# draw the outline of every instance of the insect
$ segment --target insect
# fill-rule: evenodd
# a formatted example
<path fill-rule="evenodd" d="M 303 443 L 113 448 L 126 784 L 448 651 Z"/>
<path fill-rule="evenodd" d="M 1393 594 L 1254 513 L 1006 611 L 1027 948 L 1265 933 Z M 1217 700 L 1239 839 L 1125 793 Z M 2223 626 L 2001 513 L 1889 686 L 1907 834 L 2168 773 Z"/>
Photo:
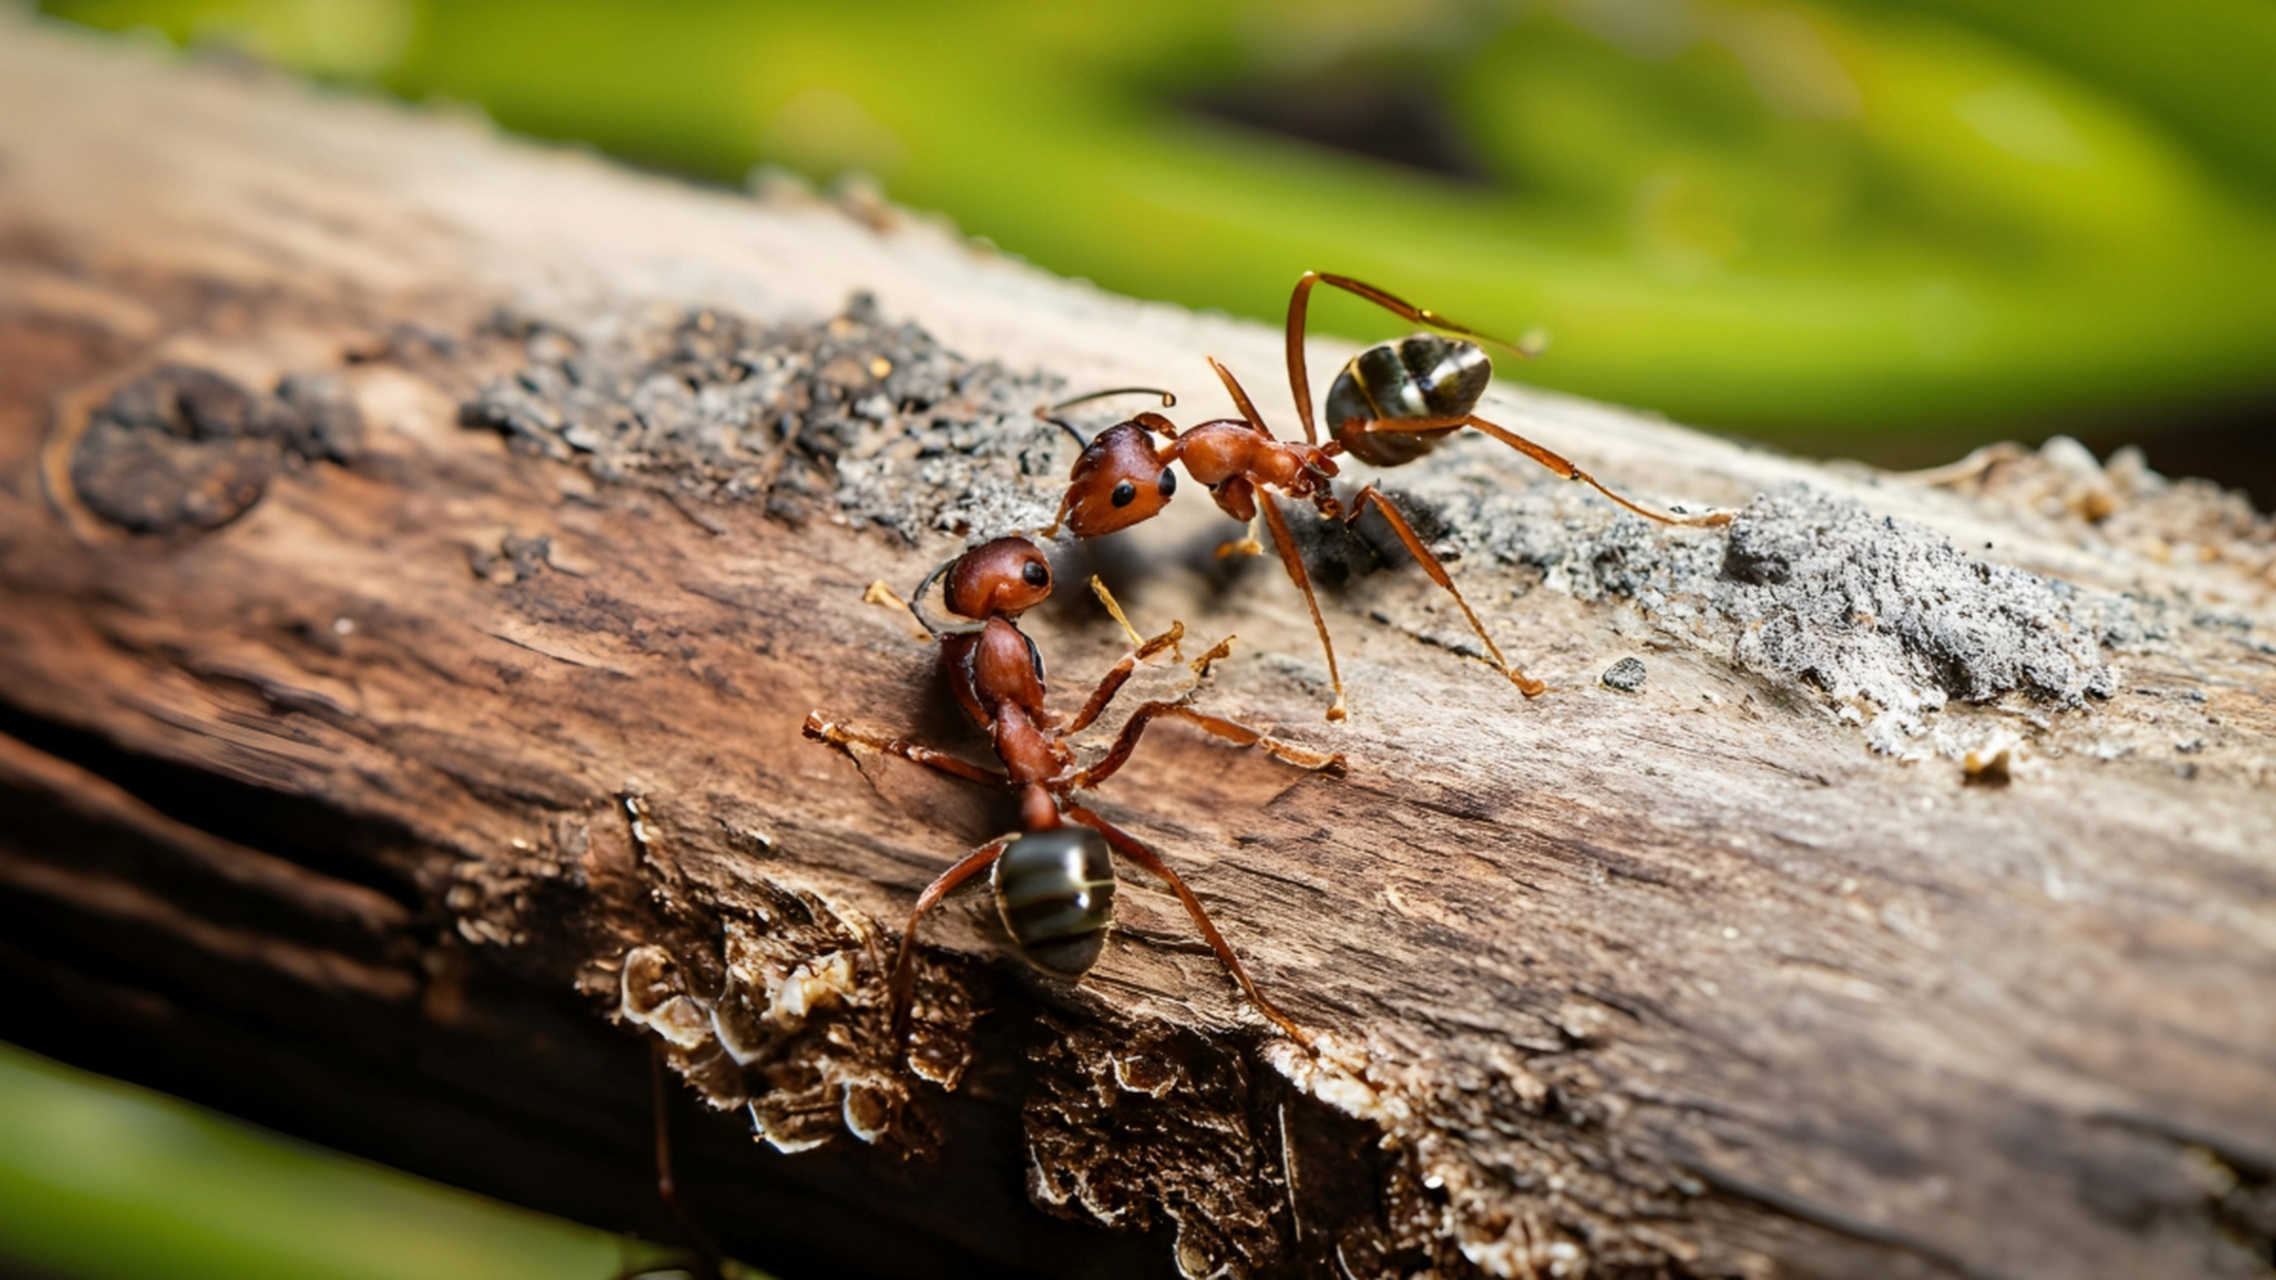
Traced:
<path fill-rule="evenodd" d="M 1473 412 L 1491 380 L 1491 363 L 1480 342 L 1491 342 L 1530 357 L 1531 351 L 1482 334 L 1355 279 L 1307 271 L 1294 288 L 1286 323 L 1288 377 L 1305 436 L 1303 442 L 1276 439 L 1233 374 L 1212 357 L 1208 360 L 1242 416 L 1205 422 L 1182 431 L 1159 413 L 1143 412 L 1104 431 L 1082 446 L 1050 534 L 1063 527 L 1085 539 L 1141 523 L 1166 507 L 1177 489 L 1172 462 L 1209 489 L 1220 510 L 1252 527 L 1261 513 L 1287 574 L 1303 594 L 1321 642 L 1334 692 L 1329 720 L 1346 718 L 1346 698 L 1331 640 L 1307 570 L 1278 501 L 1310 501 L 1324 517 L 1354 523 L 1372 506 L 1433 580 L 1453 597 L 1497 668 L 1530 699 L 1547 688 L 1507 660 L 1448 573 L 1397 506 L 1371 482 L 1341 501 L 1332 487 L 1341 455 L 1388 468 L 1412 462 L 1464 427 L 1480 430 L 1567 479 L 1588 484 L 1621 506 L 1654 521 L 1674 525 L 1728 525 L 1730 511 L 1683 513 L 1657 510 L 1620 496 L 1566 459 Z M 1331 385 L 1325 403 L 1330 439 L 1319 441 L 1303 349 L 1308 299 L 1316 283 L 1344 290 L 1418 324 L 1447 332 L 1424 332 L 1368 348 L 1346 362 Z M 1254 536 L 1221 547 L 1220 555 L 1261 551 Z"/>
<path fill-rule="evenodd" d="M 1081 767 L 1069 740 L 1094 722 L 1141 663 L 1177 646 L 1182 625 L 1141 642 L 1106 674 L 1080 709 L 1064 722 L 1045 707 L 1045 674 L 1039 651 L 1013 619 L 1050 596 L 1053 576 L 1042 551 L 1023 537 L 986 542 L 934 571 L 919 588 L 912 613 L 938 638 L 954 695 L 967 714 L 990 735 L 1000 772 L 916 743 L 851 728 L 813 713 L 804 724 L 805 736 L 851 752 L 859 746 L 1018 795 L 1021 830 L 975 849 L 923 889 L 911 912 L 888 980 L 895 1042 L 906 1038 L 914 981 L 915 937 L 922 917 L 947 894 L 980 872 L 990 870 L 998 913 L 1025 960 L 1047 974 L 1072 981 L 1084 976 L 1100 955 L 1113 915 L 1113 855 L 1120 854 L 1163 880 L 1179 899 L 1220 961 L 1257 1009 L 1302 1045 L 1311 1044 L 1303 1029 L 1264 997 L 1185 882 L 1152 849 L 1072 798 L 1110 777 L 1127 762 L 1148 725 L 1163 718 L 1180 719 L 1238 745 L 1258 747 L 1289 763 L 1316 770 L 1340 766 L 1342 757 L 1279 741 L 1247 726 L 1197 711 L 1182 701 L 1149 701 L 1133 711 L 1101 759 Z M 939 629 L 921 609 L 933 581 L 945 575 L 942 598 L 951 613 L 980 625 L 962 630 Z M 1222 643 L 1193 664 L 1198 673 L 1227 650 Z M 1131 630 L 1110 596 L 1098 588 L 1119 622 Z"/>

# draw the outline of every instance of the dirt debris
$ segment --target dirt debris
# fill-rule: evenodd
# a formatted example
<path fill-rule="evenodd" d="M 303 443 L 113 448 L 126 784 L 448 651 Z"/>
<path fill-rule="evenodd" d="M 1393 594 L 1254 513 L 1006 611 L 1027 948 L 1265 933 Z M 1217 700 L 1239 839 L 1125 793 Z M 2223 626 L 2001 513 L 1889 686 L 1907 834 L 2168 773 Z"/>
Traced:
<path fill-rule="evenodd" d="M 78 499 L 99 517 L 138 533 L 167 534 L 205 532 L 231 523 L 259 502 L 277 473 L 321 461 L 348 462 L 360 446 L 362 425 L 356 406 L 337 379 L 324 373 L 286 377 L 271 395 L 256 391 L 215 370 L 168 362 L 124 384 L 97 410 L 71 453 L 70 480 Z"/>
<path fill-rule="evenodd" d="M 2276 519 L 2255 510 L 2245 494 L 2196 478 L 2171 479 L 2150 469 L 2140 448 L 2120 447 L 2103 463 L 2075 439 L 2056 435 L 2034 450 L 2011 442 L 1987 446 L 1950 465 L 1910 475 L 1914 481 L 1948 488 L 2004 513 L 2043 526 L 2045 531 L 2073 544 L 2134 555 L 2153 564 L 2197 568 L 2229 576 L 2246 591 L 2228 593 L 2244 600 L 2276 591 Z"/>

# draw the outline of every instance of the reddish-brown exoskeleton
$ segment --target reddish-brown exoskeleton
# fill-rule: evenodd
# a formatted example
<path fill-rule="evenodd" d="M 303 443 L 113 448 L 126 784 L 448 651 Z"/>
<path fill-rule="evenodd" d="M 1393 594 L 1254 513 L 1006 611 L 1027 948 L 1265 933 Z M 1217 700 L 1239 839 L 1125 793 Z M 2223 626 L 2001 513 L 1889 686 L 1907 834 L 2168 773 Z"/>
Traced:
<path fill-rule="evenodd" d="M 990 735 L 1000 772 L 913 742 L 854 729 L 813 713 L 803 726 L 806 736 L 849 751 L 858 747 L 903 758 L 986 786 L 1011 790 L 1019 796 L 1022 832 L 987 843 L 946 870 L 921 892 L 911 912 L 889 980 L 892 1024 L 897 1041 L 906 1035 L 914 977 L 914 940 L 919 921 L 943 896 L 974 875 L 992 867 L 998 910 L 1025 958 L 1040 970 L 1070 980 L 1078 979 L 1095 963 L 1111 921 L 1114 884 L 1110 855 L 1119 853 L 1157 876 L 1175 893 L 1214 952 L 1257 1008 L 1301 1044 L 1310 1045 L 1305 1031 L 1263 997 L 1200 903 L 1178 875 L 1143 843 L 1072 799 L 1073 793 L 1106 780 L 1126 763 L 1147 725 L 1160 718 L 1178 718 L 1239 745 L 1260 747 L 1282 760 L 1313 770 L 1339 765 L 1342 757 L 1280 742 L 1246 726 L 1196 711 L 1181 701 L 1148 701 L 1132 713 L 1103 757 L 1081 767 L 1068 739 L 1093 723 L 1140 663 L 1176 646 L 1181 626 L 1141 643 L 1110 670 L 1074 717 L 1063 721 L 1045 707 L 1044 669 L 1038 650 L 1012 619 L 1050 596 L 1052 573 L 1040 549 L 1022 537 L 984 543 L 936 571 L 917 592 L 917 619 L 937 637 L 958 704 Z M 921 599 L 945 569 L 944 599 L 949 611 L 980 626 L 944 632 L 924 617 Z M 1222 644 L 1194 664 L 1198 671 L 1225 650 Z"/>
<path fill-rule="evenodd" d="M 1302 442 L 1276 439 L 1235 377 L 1212 357 L 1209 362 L 1239 409 L 1241 418 L 1212 420 L 1181 431 L 1159 413 L 1143 412 L 1101 433 L 1083 446 L 1051 532 L 1063 526 L 1085 539 L 1127 528 L 1162 511 L 1176 490 L 1171 464 L 1179 462 L 1229 516 L 1250 524 L 1262 513 L 1286 572 L 1303 594 L 1321 642 L 1334 692 L 1328 719 L 1344 719 L 1347 702 L 1334 651 L 1310 578 L 1276 498 L 1310 502 L 1327 518 L 1356 522 L 1372 505 L 1432 579 L 1454 598 L 1495 665 L 1530 699 L 1547 688 L 1508 661 L 1438 559 L 1393 502 L 1371 483 L 1344 502 L 1331 487 L 1343 454 L 1386 468 L 1414 461 L 1451 433 L 1469 426 L 1500 440 L 1551 471 L 1590 486 L 1630 511 L 1661 523 L 1716 526 L 1729 523 L 1730 512 L 1679 513 L 1657 510 L 1622 497 L 1561 456 L 1473 413 L 1491 378 L 1491 363 L 1477 342 L 1423 332 L 1365 349 L 1342 367 L 1325 401 L 1331 438 L 1321 444 L 1315 425 L 1303 347 L 1308 296 L 1317 282 L 1347 291 L 1416 323 L 1495 343 L 1527 356 L 1530 351 L 1485 336 L 1354 279 L 1306 271 L 1292 294 L 1286 325 L 1288 377 L 1305 436 Z M 1261 550 L 1252 537 L 1222 548 L 1221 552 Z"/>

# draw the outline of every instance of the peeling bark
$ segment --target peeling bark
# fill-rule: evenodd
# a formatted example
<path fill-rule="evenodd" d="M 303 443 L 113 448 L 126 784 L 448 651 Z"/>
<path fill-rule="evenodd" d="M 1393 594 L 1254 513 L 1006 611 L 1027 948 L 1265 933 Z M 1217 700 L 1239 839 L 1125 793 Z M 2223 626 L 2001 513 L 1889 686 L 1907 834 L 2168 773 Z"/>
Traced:
<path fill-rule="evenodd" d="M 895 210 L 693 192 L 415 113 L 123 51 L 7 18 L 0 28 L 0 796 L 0 1035 L 306 1136 L 545 1209 L 671 1238 L 646 1166 L 646 1045 L 661 1044 L 697 1106 L 675 1117 L 689 1199 L 733 1250 L 784 1273 L 1539 1275 L 2257 1275 L 2276 1265 L 2276 813 L 2267 799 L 2276 681 L 2276 538 L 2229 495 L 2048 446 L 1910 479 L 1768 457 L 1614 410 L 1506 388 L 1488 410 L 1644 497 L 1743 507 L 1731 533 L 1650 530 L 1476 439 L 1386 474 L 1509 650 L 1553 688 L 1530 704 L 1476 661 L 1459 613 L 1366 531 L 1299 530 L 1323 574 L 1355 719 L 1330 727 L 1317 643 L 1272 563 L 1218 562 L 1206 504 L 1087 551 L 1136 614 L 1243 641 L 1198 695 L 1209 708 L 1351 758 L 1347 777 L 1315 777 L 1164 730 L 1097 801 L 1183 869 L 1272 995 L 1322 1038 L 1311 1057 L 1246 1008 L 1169 896 L 1131 880 L 1100 970 L 1072 989 L 1018 967 L 983 901 L 960 896 L 928 923 L 915 1052 L 900 1061 L 884 1029 L 882 973 L 911 895 L 949 860 L 1010 824 L 993 799 L 894 761 L 853 760 L 800 739 L 809 709 L 974 753 L 906 626 L 860 600 L 872 577 L 906 585 L 963 543 L 1047 513 L 1066 452 L 1026 411 L 1051 388 L 1156 383 L 1212 404 L 1204 351 L 1270 386 L 1276 333 L 1105 297 L 1000 261 Z M 1065 691 L 1114 660 L 1120 633 L 1070 591 L 1030 626 Z M 1133 694 L 1182 689 L 1176 667 L 1147 671 Z"/>

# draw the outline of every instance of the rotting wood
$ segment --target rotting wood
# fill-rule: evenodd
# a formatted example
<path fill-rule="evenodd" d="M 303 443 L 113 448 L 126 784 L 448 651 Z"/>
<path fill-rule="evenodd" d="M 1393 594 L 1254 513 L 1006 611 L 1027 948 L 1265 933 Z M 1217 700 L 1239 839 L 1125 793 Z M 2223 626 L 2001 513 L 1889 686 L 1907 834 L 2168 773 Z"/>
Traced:
<path fill-rule="evenodd" d="M 1040 387 L 1164 383 L 1208 405 L 1207 351 L 1266 386 L 1278 335 L 1060 285 L 891 211 L 707 194 L 502 142 L 473 127 L 100 45 L 8 19 L 0 34 L 0 683 L 2 1034 L 301 1134 L 586 1220 L 671 1235 L 647 1180 L 644 1037 L 666 1034 L 695 1097 L 742 1113 L 675 1116 L 696 1208 L 736 1250 L 782 1270 L 1421 1274 L 2263 1275 L 2276 1229 L 2276 815 L 2267 799 L 2276 661 L 2269 527 L 2219 494 L 2048 447 L 1912 481 L 1758 455 L 1616 411 L 1505 389 L 1489 405 L 1611 481 L 1658 498 L 1748 505 L 1734 536 L 1644 530 L 1475 442 L 1386 477 L 1434 514 L 1465 590 L 1552 694 L 1528 705 L 1484 668 L 1419 574 L 1378 569 L 1366 541 L 1321 542 L 1356 718 L 1330 728 L 1309 623 L 1269 564 L 1217 566 L 1203 513 L 1094 550 L 1140 617 L 1243 638 L 1202 696 L 1209 706 L 1351 756 L 1347 778 L 1302 777 L 1165 732 L 1099 800 L 1186 869 L 1258 976 L 1328 1047 L 1316 1062 L 1265 1033 L 1164 896 L 1134 881 L 1100 972 L 1073 993 L 1026 976 L 971 897 L 930 925 L 919 1081 L 887 1060 L 877 994 L 889 923 L 945 860 L 1007 824 L 984 798 L 891 762 L 853 763 L 798 737 L 809 709 L 956 744 L 923 648 L 860 593 L 873 576 L 907 585 L 961 542 L 1045 506 L 1065 454 L 1021 415 Z M 1069 678 L 1112 660 L 1119 633 L 1071 593 L 1031 630 Z M 706 437 L 718 397 L 755 376 L 790 445 Z M 571 386 L 571 366 L 623 375 L 642 433 L 571 438 L 621 421 L 606 380 Z M 1597 681 L 1627 658 L 1645 668 L 1630 692 Z"/>

